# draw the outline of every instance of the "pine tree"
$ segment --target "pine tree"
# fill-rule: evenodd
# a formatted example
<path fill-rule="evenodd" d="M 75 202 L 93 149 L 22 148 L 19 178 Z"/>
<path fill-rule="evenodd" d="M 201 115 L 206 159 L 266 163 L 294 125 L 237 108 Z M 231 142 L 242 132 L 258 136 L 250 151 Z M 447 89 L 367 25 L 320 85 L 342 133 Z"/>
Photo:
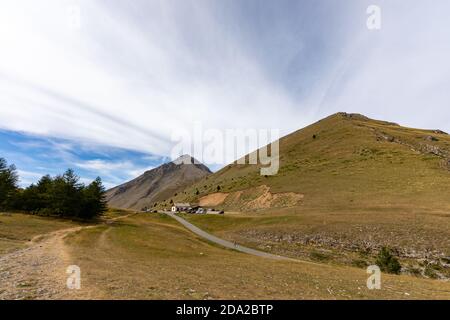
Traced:
<path fill-rule="evenodd" d="M 6 161 L 0 158 L 0 209 L 18 209 L 33 213 L 64 216 L 65 217 L 78 217 L 84 219 L 89 219 L 102 214 L 107 210 L 106 193 L 100 177 L 87 186 L 81 183 L 79 178 L 73 170 L 69 169 L 62 175 L 53 178 L 48 175 L 42 177 L 37 184 L 33 184 L 24 190 L 19 190 L 17 185 L 18 177 L 14 166 L 8 166 Z"/>
<path fill-rule="evenodd" d="M 0 209 L 11 209 L 18 194 L 18 176 L 16 171 L 16 167 L 13 165 L 9 166 L 4 158 L 0 158 Z"/>
<path fill-rule="evenodd" d="M 47 209 L 48 212 L 48 208 L 52 207 L 53 201 L 52 195 L 53 181 L 49 175 L 45 175 L 47 176 L 42 177 L 36 185 L 32 184 L 21 193 L 18 205 L 18 209 L 28 211 L 34 213 L 38 213 L 44 209 Z"/>
<path fill-rule="evenodd" d="M 68 169 L 62 176 L 57 176 L 53 181 L 51 191 L 50 193 L 51 203 L 47 209 L 51 213 L 63 216 L 80 216 L 82 208 L 83 189 L 83 185 L 79 183 L 79 178 L 72 169 Z"/>
<path fill-rule="evenodd" d="M 106 193 L 105 189 L 103 185 L 100 177 L 98 177 L 83 190 L 83 208 L 80 217 L 85 218 L 92 218 L 99 215 L 103 214 L 107 210 Z"/>
<path fill-rule="evenodd" d="M 37 200 L 37 204 L 38 208 L 47 208 L 51 206 L 52 200 L 52 195 L 53 179 L 49 176 L 51 175 L 44 175 L 39 181 L 36 186 Z"/>
<path fill-rule="evenodd" d="M 38 213 L 41 207 L 39 204 L 39 196 L 37 188 L 34 184 L 32 184 L 21 193 L 19 197 L 17 205 L 17 209 L 18 209 L 34 213 Z"/>

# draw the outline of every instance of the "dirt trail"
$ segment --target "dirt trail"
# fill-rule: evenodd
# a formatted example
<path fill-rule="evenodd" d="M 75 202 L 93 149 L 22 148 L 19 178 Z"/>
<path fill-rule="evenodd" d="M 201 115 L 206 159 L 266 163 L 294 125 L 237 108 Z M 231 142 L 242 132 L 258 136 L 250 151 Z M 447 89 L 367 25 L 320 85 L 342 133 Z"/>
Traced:
<path fill-rule="evenodd" d="M 75 299 L 79 298 L 88 299 L 95 298 L 98 294 L 91 288 L 86 288 L 82 285 L 81 290 L 69 290 L 66 285 L 67 277 L 66 271 L 67 267 L 73 264 L 64 244 L 64 238 L 68 235 L 72 233 L 100 226 L 104 224 L 83 226 L 60 230 L 35 237 L 27 248 L 16 251 L 0 257 L 0 300 L 23 299 Z M 109 224 L 114 221 L 128 217 L 134 214 L 128 215 L 107 220 L 105 224 Z"/>

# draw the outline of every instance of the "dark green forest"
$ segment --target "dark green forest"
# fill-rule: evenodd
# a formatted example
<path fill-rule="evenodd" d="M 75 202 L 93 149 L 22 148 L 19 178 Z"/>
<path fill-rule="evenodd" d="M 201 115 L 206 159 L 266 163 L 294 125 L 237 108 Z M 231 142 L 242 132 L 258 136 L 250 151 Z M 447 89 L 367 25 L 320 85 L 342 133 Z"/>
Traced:
<path fill-rule="evenodd" d="M 44 176 L 36 183 L 24 189 L 20 188 L 18 184 L 19 178 L 15 165 L 8 165 L 5 159 L 0 158 L 0 211 L 23 211 L 34 214 L 47 215 L 85 219 L 91 219 L 104 213 L 107 209 L 107 204 L 105 198 L 105 189 L 99 177 L 88 185 L 80 183 L 80 179 L 72 169 L 68 169 L 64 174 L 53 177 L 48 175 Z"/>

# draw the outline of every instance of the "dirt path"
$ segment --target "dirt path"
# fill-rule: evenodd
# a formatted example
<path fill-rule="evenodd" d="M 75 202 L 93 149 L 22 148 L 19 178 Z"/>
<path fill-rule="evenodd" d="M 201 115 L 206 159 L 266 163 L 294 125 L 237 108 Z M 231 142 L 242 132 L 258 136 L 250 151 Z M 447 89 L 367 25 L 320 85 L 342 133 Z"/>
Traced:
<path fill-rule="evenodd" d="M 69 290 L 66 285 L 67 277 L 66 270 L 69 265 L 73 264 L 67 251 L 64 244 L 64 238 L 68 235 L 72 233 L 100 226 L 104 224 L 98 224 L 65 229 L 42 235 L 35 237 L 27 248 L 16 251 L 0 257 L 0 300 L 23 299 L 76 299 L 81 297 L 84 299 L 95 298 L 96 294 L 92 289 L 90 290 L 82 287 L 82 290 Z M 128 215 L 107 220 L 105 223 L 109 224 L 114 221 L 128 217 L 134 214 Z"/>

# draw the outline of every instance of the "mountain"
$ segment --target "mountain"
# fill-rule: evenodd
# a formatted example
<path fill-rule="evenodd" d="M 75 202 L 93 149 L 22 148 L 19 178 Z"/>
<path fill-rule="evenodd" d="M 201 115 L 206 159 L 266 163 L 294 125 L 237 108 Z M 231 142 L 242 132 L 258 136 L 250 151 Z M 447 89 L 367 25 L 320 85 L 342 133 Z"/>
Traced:
<path fill-rule="evenodd" d="M 404 127 L 395 123 L 371 119 L 359 114 L 337 113 L 279 139 L 280 155 L 280 166 L 277 175 L 261 175 L 261 165 L 229 164 L 219 171 L 199 179 L 181 192 L 167 194 L 167 202 L 199 202 L 202 206 L 225 210 L 225 215 L 215 216 L 192 215 L 187 217 L 195 225 L 221 237 L 241 244 L 279 254 L 314 261 L 356 266 L 363 268 L 377 263 L 382 248 L 390 248 L 401 263 L 403 272 L 433 278 L 450 279 L 450 241 L 450 135 L 440 130 L 427 130 Z"/>
<path fill-rule="evenodd" d="M 260 165 L 243 165 L 231 164 L 189 187 L 171 200 L 182 202 L 198 202 L 204 206 L 225 210 L 225 215 L 218 217 L 189 216 L 192 223 L 219 236 L 254 248 L 263 249 L 273 253 L 314 261 L 356 266 L 365 268 L 370 265 L 384 263 L 379 257 L 383 248 L 389 248 L 400 261 L 403 273 L 418 275 L 430 278 L 450 279 L 450 136 L 441 130 L 428 130 L 409 128 L 390 122 L 374 120 L 358 114 L 337 113 L 280 139 L 280 166 L 278 174 L 271 176 L 260 175 Z"/>
<path fill-rule="evenodd" d="M 254 211 L 298 207 L 300 211 L 308 209 L 389 206 L 450 209 L 450 136 L 443 131 L 406 128 L 395 123 L 370 119 L 360 114 L 337 113 L 280 139 L 280 170 L 275 176 L 261 176 L 260 171 L 261 165 L 244 165 L 230 164 L 207 178 L 201 180 L 185 190 L 186 194 L 181 194 L 173 201 L 199 201 L 203 205 L 243 211 Z"/>
<path fill-rule="evenodd" d="M 112 207 L 126 209 L 134 209 L 139 210 L 145 207 L 151 207 L 154 203 L 163 201 L 173 196 L 190 185 L 211 174 L 211 172 L 207 167 L 188 155 L 185 155 L 171 162 L 167 163 L 160 166 L 147 172 L 133 180 L 111 189 L 107 191 L 107 198 L 108 204 Z"/>

